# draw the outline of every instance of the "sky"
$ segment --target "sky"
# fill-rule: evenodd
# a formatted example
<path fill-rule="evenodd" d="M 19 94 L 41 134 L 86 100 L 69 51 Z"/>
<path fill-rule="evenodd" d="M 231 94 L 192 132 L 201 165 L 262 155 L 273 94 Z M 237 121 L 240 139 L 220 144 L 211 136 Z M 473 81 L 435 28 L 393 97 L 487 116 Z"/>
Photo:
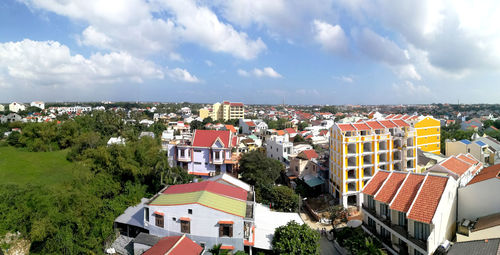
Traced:
<path fill-rule="evenodd" d="M 419 1 L 359 0 L 199 0 L 5 0 L 0 2 L 0 102 L 59 101 L 112 101 L 197 102 L 210 103 L 226 100 L 255 104 L 310 104 L 411 104 L 434 103 L 500 103 L 500 1 L 424 0 Z"/>

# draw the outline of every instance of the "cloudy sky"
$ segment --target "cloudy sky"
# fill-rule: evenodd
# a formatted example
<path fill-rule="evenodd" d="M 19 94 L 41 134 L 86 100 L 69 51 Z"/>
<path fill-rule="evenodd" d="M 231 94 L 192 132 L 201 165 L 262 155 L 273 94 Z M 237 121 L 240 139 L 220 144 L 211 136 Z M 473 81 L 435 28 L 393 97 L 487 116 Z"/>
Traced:
<path fill-rule="evenodd" d="M 226 99 L 248 103 L 280 103 L 284 100 L 291 104 L 386 104 L 443 102 L 486 103 L 500 103 L 500 1 L 440 1 L 432 0 L 410 1 L 368 0 L 212 0 L 208 1 L 180 0 L 7 0 L 0 2 L 0 102 L 41 100 L 50 101 L 138 101 L 173 101 L 212 102 Z"/>

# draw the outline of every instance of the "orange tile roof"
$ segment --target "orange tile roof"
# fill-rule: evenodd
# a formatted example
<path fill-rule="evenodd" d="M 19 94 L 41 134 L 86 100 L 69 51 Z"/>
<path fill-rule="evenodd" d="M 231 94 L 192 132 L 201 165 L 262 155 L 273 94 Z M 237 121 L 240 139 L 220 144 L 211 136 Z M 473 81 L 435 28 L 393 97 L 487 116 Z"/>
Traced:
<path fill-rule="evenodd" d="M 392 172 L 391 174 L 386 180 L 383 185 L 377 193 L 377 194 L 374 198 L 375 200 L 388 204 L 391 202 L 396 193 L 403 182 L 407 175 L 406 173 Z"/>
<path fill-rule="evenodd" d="M 384 129 L 384 126 L 379 123 L 380 122 L 374 121 L 366 121 L 365 123 L 373 129 Z"/>
<path fill-rule="evenodd" d="M 380 120 L 379 122 L 384 126 L 387 128 L 393 128 L 398 126 L 391 121 L 389 120 Z"/>
<path fill-rule="evenodd" d="M 460 176 L 464 174 L 472 165 L 457 158 L 453 156 L 440 163 L 439 165 Z"/>
<path fill-rule="evenodd" d="M 409 127 L 410 125 L 408 123 L 401 119 L 396 119 L 391 121 L 395 122 L 394 123 L 400 127 Z"/>
<path fill-rule="evenodd" d="M 278 130 L 276 131 L 278 135 L 282 136 L 285 135 L 285 131 L 283 130 Z"/>
<path fill-rule="evenodd" d="M 390 209 L 395 210 L 406 213 L 409 209 L 425 177 L 424 175 L 416 174 L 410 174 L 403 184 L 399 192 L 395 197 L 391 203 Z"/>
<path fill-rule="evenodd" d="M 318 158 L 318 155 L 314 149 L 309 149 L 311 150 L 306 150 L 302 152 L 306 157 L 306 158 L 310 160 L 314 158 Z"/>
<path fill-rule="evenodd" d="M 409 219 L 425 223 L 431 223 L 440 200 L 447 183 L 448 179 L 447 177 L 428 175 L 426 180 L 424 182 L 421 189 L 412 206 L 407 217 Z"/>
<path fill-rule="evenodd" d="M 363 193 L 368 195 L 372 195 L 373 196 L 377 192 L 384 182 L 389 174 L 389 172 L 379 170 L 372 178 L 368 183 L 363 190 Z"/>
<path fill-rule="evenodd" d="M 468 183 L 467 185 L 469 185 L 487 180 L 494 178 L 498 178 L 500 181 L 500 164 L 498 164 L 485 168 Z"/>
<path fill-rule="evenodd" d="M 225 128 L 233 133 L 237 133 L 237 132 L 234 126 L 232 125 L 225 125 Z"/>
<path fill-rule="evenodd" d="M 337 126 L 338 126 L 340 130 L 345 131 L 353 131 L 357 130 L 355 128 L 352 124 L 337 124 Z"/>
<path fill-rule="evenodd" d="M 367 130 L 371 130 L 371 129 L 367 124 L 363 123 L 356 123 L 352 125 L 358 130 L 361 131 Z"/>
<path fill-rule="evenodd" d="M 471 164 L 475 164 L 479 163 L 478 161 L 473 158 L 473 156 L 469 154 L 465 155 L 463 154 L 461 154 L 456 157 L 466 162 Z"/>

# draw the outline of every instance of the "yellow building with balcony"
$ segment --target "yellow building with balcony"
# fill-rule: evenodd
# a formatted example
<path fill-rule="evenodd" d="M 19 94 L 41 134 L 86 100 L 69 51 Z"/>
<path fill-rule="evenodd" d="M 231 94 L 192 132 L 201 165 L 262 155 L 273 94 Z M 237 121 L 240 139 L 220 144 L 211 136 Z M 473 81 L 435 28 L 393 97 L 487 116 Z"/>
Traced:
<path fill-rule="evenodd" d="M 211 117 L 213 121 L 225 121 L 239 119 L 244 119 L 244 103 L 238 103 L 225 101 L 222 103 L 218 102 L 214 104 L 211 109 L 206 108 L 200 109 L 199 114 L 201 118 Z"/>
<path fill-rule="evenodd" d="M 417 164 L 417 146 L 416 131 L 405 121 L 398 119 L 396 120 L 375 120 L 363 121 L 355 123 L 336 123 L 330 130 L 331 134 L 330 139 L 330 192 L 344 207 L 353 206 L 360 207 L 362 203 L 362 198 L 361 191 L 375 173 L 381 169 L 389 171 L 415 171 Z"/>
<path fill-rule="evenodd" d="M 441 152 L 440 133 L 441 129 L 440 125 L 440 121 L 436 119 L 431 116 L 424 116 L 412 115 L 414 116 L 406 115 L 390 115 L 385 118 L 393 120 L 396 119 L 400 119 L 405 121 L 409 123 L 413 127 L 414 127 L 417 133 L 417 142 L 418 146 L 422 151 L 440 154 Z"/>

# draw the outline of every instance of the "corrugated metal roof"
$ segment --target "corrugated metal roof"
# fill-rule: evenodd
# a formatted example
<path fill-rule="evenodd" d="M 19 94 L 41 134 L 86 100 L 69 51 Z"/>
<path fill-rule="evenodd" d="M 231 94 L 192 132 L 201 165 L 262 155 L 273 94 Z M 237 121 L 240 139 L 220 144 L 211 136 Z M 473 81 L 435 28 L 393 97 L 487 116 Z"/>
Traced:
<path fill-rule="evenodd" d="M 464 242 L 455 242 L 450 249 L 447 254 L 450 255 L 495 255 L 499 254 L 500 250 L 500 239 L 496 238 L 498 239 L 480 240 Z"/>

